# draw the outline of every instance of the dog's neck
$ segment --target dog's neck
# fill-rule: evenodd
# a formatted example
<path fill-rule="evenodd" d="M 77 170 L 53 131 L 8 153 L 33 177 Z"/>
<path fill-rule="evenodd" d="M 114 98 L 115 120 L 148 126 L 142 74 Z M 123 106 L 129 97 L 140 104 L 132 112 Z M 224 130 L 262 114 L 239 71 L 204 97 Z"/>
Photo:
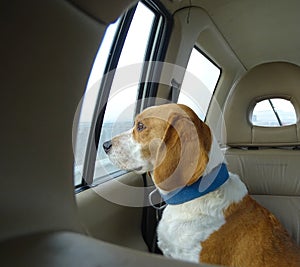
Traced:
<path fill-rule="evenodd" d="M 229 178 L 229 174 L 227 168 L 225 164 L 221 164 L 218 166 L 208 174 L 203 176 L 194 183 L 190 185 L 177 189 L 166 194 L 161 194 L 162 197 L 167 204 L 173 205 L 177 205 L 182 204 L 201 197 L 206 195 L 216 190 L 224 184 Z"/>
<path fill-rule="evenodd" d="M 216 168 L 219 165 L 223 163 L 225 163 L 224 153 L 222 152 L 218 143 L 218 142 L 214 136 L 212 136 L 212 143 L 211 148 L 209 154 L 209 160 L 203 175 L 206 175 L 212 172 L 212 170 Z"/>
<path fill-rule="evenodd" d="M 224 155 L 220 148 L 220 147 L 217 141 L 213 135 L 211 148 L 209 154 L 209 160 L 207 164 L 206 168 L 203 174 L 200 178 L 203 176 L 207 176 L 208 175 L 214 171 L 223 163 L 225 163 Z M 157 188 L 162 195 L 165 195 L 171 192 L 163 190 L 157 186 Z M 153 172 L 150 172 L 151 177 L 153 177 Z"/>

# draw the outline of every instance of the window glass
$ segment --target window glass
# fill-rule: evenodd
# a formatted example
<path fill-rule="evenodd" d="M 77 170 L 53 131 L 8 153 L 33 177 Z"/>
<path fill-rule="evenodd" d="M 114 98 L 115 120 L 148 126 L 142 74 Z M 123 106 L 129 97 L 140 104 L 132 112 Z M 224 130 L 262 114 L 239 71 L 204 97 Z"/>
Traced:
<path fill-rule="evenodd" d="M 118 22 L 110 26 L 106 32 L 104 39 L 98 52 L 92 69 L 84 98 L 80 117 L 76 143 L 75 156 L 76 161 L 75 166 L 75 185 L 80 184 L 82 179 L 82 174 L 84 161 L 88 140 L 97 100 L 102 81 L 108 77 L 113 77 L 113 81 L 109 84 L 110 88 L 110 95 L 106 106 L 104 118 L 101 131 L 96 160 L 93 179 L 101 179 L 119 171 L 116 167 L 112 165 L 102 148 L 102 144 L 116 135 L 132 127 L 135 114 L 138 90 L 139 85 L 142 73 L 142 68 L 151 34 L 155 17 L 155 13 L 144 4 L 140 2 L 137 6 L 124 42 L 120 56 L 118 60 L 117 68 L 104 76 L 103 75 L 111 48 L 113 42 L 118 28 Z"/>
<path fill-rule="evenodd" d="M 251 120 L 253 125 L 260 126 L 273 127 L 277 127 L 295 124 L 296 122 L 296 113 L 293 104 L 288 100 L 280 98 L 269 98 L 271 99 L 266 99 L 257 103 L 253 109 L 252 116 Z"/>
<path fill-rule="evenodd" d="M 142 62 L 144 61 L 149 39 L 154 21 L 155 15 L 150 9 L 143 4 L 139 2 L 127 35 L 115 74 L 109 98 L 107 105 L 103 124 L 99 142 L 99 147 L 95 167 L 94 180 L 115 172 L 119 171 L 109 160 L 106 154 L 102 148 L 102 144 L 106 141 L 110 140 L 113 136 L 132 128 L 135 114 L 138 89 L 140 78 L 142 74 Z M 131 76 L 129 80 L 135 80 L 134 84 L 124 84 L 128 76 Z"/>
<path fill-rule="evenodd" d="M 89 79 L 87 85 L 86 91 L 82 103 L 77 132 L 75 148 L 74 180 L 75 185 L 81 184 L 82 179 L 82 175 L 84 160 L 85 158 L 88 140 L 96 102 L 99 91 L 102 76 L 104 71 L 111 47 L 113 41 L 118 27 L 119 20 L 112 24 L 108 27 L 94 62 Z"/>
<path fill-rule="evenodd" d="M 206 57 L 197 49 L 193 48 L 186 70 L 186 71 L 181 88 L 178 100 L 178 103 L 186 104 L 193 109 L 202 120 L 204 120 L 211 100 L 212 96 L 220 75 L 222 71 Z"/>

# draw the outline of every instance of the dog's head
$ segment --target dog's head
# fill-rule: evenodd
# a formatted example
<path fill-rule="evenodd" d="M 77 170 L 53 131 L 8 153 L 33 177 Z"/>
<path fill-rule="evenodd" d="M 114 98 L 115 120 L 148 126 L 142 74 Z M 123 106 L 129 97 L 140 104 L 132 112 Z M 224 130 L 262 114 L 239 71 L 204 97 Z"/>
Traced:
<path fill-rule="evenodd" d="M 133 170 L 139 173 L 152 172 L 154 182 L 161 190 L 170 191 L 183 186 L 191 184 L 197 180 L 203 173 L 209 160 L 208 155 L 211 147 L 212 139 L 211 133 L 209 127 L 203 122 L 198 117 L 191 109 L 184 105 L 174 104 L 166 104 L 145 109 L 142 113 L 136 116 L 134 127 L 130 130 L 115 137 L 110 141 L 104 142 L 103 147 L 112 162 L 123 170 Z"/>

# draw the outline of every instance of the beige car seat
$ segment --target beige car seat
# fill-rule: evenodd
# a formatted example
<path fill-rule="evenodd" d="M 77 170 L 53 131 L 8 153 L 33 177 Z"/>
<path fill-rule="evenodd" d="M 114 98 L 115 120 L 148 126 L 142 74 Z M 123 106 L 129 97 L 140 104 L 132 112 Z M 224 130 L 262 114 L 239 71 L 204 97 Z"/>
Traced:
<path fill-rule="evenodd" d="M 226 142 L 227 148 L 225 153 L 229 168 L 231 172 L 237 173 L 246 184 L 251 195 L 264 206 L 274 213 L 290 233 L 299 245 L 300 243 L 300 129 L 299 119 L 300 115 L 300 67 L 292 64 L 280 62 L 268 63 L 257 66 L 246 73 L 233 89 L 225 107 L 224 117 L 226 128 Z M 274 97 L 279 97 L 287 99 L 291 101 L 295 108 L 297 117 L 297 123 L 293 125 L 280 127 L 263 127 L 251 125 L 250 117 L 254 104 L 263 99 L 271 98 Z"/>

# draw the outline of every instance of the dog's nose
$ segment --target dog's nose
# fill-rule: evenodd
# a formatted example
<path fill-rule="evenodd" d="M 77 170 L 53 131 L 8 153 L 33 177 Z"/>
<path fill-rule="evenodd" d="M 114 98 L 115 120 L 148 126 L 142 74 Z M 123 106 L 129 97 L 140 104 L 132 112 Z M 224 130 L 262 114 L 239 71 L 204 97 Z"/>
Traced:
<path fill-rule="evenodd" d="M 111 140 L 107 141 L 103 143 L 103 148 L 106 153 L 107 153 L 111 150 L 112 146 L 112 144 Z"/>

